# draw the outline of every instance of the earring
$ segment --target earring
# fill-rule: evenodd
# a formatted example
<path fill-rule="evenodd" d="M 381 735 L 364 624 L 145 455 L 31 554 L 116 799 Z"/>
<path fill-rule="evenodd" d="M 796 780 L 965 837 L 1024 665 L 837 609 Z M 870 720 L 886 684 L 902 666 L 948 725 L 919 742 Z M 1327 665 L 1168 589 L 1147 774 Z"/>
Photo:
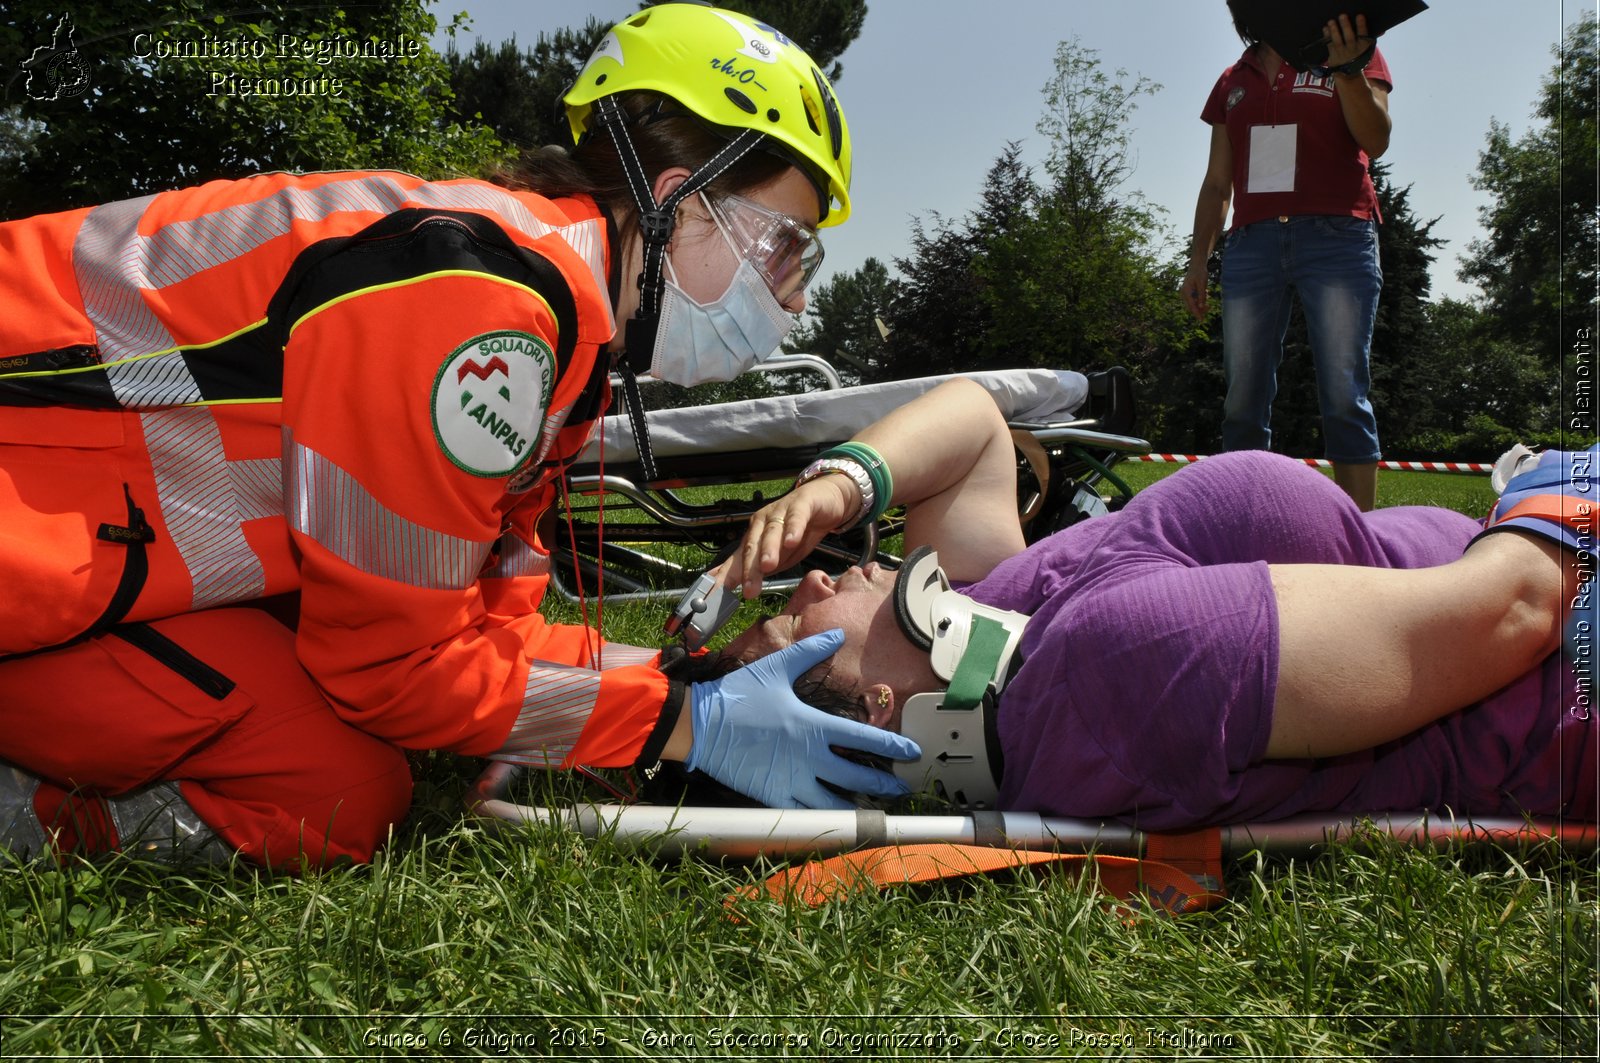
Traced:
<path fill-rule="evenodd" d="M 891 692 L 886 688 L 881 688 L 878 693 L 877 703 L 880 708 L 887 707 L 891 699 Z"/>

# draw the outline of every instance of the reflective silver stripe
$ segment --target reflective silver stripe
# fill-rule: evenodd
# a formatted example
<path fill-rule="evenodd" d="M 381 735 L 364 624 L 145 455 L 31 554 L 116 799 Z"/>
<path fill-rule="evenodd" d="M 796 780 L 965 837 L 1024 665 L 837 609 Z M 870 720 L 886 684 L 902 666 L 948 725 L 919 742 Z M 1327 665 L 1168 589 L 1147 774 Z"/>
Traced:
<path fill-rule="evenodd" d="M 290 528 L 308 536 L 351 566 L 370 574 L 425 589 L 464 589 L 476 582 L 493 542 L 464 539 L 416 524 L 380 504 L 355 477 L 318 453 L 295 442 L 285 428 L 284 459 L 284 491 L 286 515 Z"/>
<path fill-rule="evenodd" d="M 592 272 L 598 289 L 603 292 L 608 290 L 609 279 L 606 273 L 604 252 L 605 242 L 605 231 L 603 219 L 593 219 L 588 221 L 570 224 L 560 230 L 561 237 L 584 261 Z M 609 299 L 602 301 L 609 328 L 614 330 L 615 324 Z"/>
<path fill-rule="evenodd" d="M 229 461 L 228 466 L 240 512 L 240 521 L 283 515 L 284 507 L 282 461 L 278 458 Z"/>
<path fill-rule="evenodd" d="M 151 409 L 198 403 L 204 398 L 180 351 L 169 351 L 159 355 L 133 358 L 105 365 L 105 371 L 118 402 L 126 409 Z"/>
<path fill-rule="evenodd" d="M 591 271 L 599 290 L 606 291 L 608 286 L 604 256 L 605 231 L 602 219 L 597 218 L 556 227 L 541 221 L 513 194 L 496 186 L 428 184 L 411 193 L 417 202 L 448 208 L 463 207 L 492 211 L 502 216 L 516 228 L 536 238 L 554 233 L 574 251 Z M 608 300 L 605 306 L 609 325 L 614 328 Z"/>
<path fill-rule="evenodd" d="M 523 705 L 517 721 L 502 748 L 493 755 L 494 759 L 540 767 L 556 768 L 572 749 L 595 707 L 600 687 L 600 674 L 593 670 L 536 661 L 531 665 L 525 689 Z"/>
<path fill-rule="evenodd" d="M 140 415 L 154 472 L 161 515 L 167 531 L 191 575 L 194 609 L 259 597 L 265 589 L 264 567 L 245 539 L 240 524 L 244 517 L 216 423 L 208 407 L 190 407 L 150 412 Z"/>
<path fill-rule="evenodd" d="M 550 571 L 550 558 L 548 554 L 539 551 L 514 534 L 508 533 L 500 539 L 501 548 L 498 561 L 483 573 L 484 578 L 510 578 L 545 575 Z"/>
<path fill-rule="evenodd" d="M 89 212 L 74 240 L 73 263 L 86 314 L 95 328 L 101 363 L 117 363 L 137 355 L 147 355 L 175 347 L 175 340 L 142 296 L 141 289 L 147 288 L 147 238 L 138 236 L 138 223 L 154 196 L 100 205 Z M 203 397 L 180 355 L 174 353 L 106 367 L 115 398 L 126 408 L 147 408 L 197 402 Z"/>
<path fill-rule="evenodd" d="M 490 186 L 425 184 L 407 190 L 393 174 L 373 174 L 358 179 L 338 180 L 314 188 L 286 187 L 256 201 L 224 207 L 194 219 L 167 224 L 151 235 L 139 235 L 138 224 L 154 196 L 101 205 L 87 215 L 76 237 L 73 258 L 79 288 L 118 402 L 128 408 L 154 408 L 202 401 L 202 395 L 168 330 L 141 294 L 176 284 L 288 234 L 296 221 L 319 221 L 342 212 L 392 213 L 409 202 L 436 207 L 490 210 L 535 239 L 554 234 L 568 244 L 590 269 L 601 291 L 606 287 L 603 222 L 598 218 L 556 227 L 539 220 L 513 193 Z"/>
<path fill-rule="evenodd" d="M 608 642 L 604 642 L 602 649 L 602 671 L 609 671 L 615 668 L 650 664 L 661 652 L 660 648 L 635 646 Z"/>
<path fill-rule="evenodd" d="M 543 423 L 538 447 L 529 464 L 534 467 L 544 461 L 571 412 L 574 405 L 570 403 L 565 406 L 548 412 Z"/>
<path fill-rule="evenodd" d="M 317 222 L 336 214 L 364 212 L 388 214 L 402 208 L 409 195 L 391 176 L 378 175 L 354 180 L 335 181 L 316 187 L 285 187 L 264 198 L 247 203 L 231 205 L 187 221 L 170 223 L 143 240 L 142 258 L 149 287 L 162 287 L 180 282 L 204 270 L 244 255 L 289 232 L 294 221 Z"/>

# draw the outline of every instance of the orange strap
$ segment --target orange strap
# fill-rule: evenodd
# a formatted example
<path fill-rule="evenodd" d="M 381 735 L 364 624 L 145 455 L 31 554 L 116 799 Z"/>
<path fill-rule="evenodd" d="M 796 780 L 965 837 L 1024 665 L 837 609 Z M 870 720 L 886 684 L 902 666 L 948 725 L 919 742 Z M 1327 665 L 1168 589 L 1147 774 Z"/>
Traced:
<path fill-rule="evenodd" d="M 1568 525 L 1579 531 L 1594 531 L 1597 502 L 1558 494 L 1532 495 L 1518 502 L 1504 513 L 1492 512 L 1489 520 L 1490 526 L 1515 517 L 1537 517 Z"/>
<path fill-rule="evenodd" d="M 865 888 L 882 889 L 903 884 L 926 882 L 1023 867 L 1053 865 L 1098 868 L 1100 887 L 1124 900 L 1147 900 L 1152 906 L 1174 914 L 1211 907 L 1225 898 L 1220 885 L 1220 832 L 1214 886 L 1206 886 L 1178 868 L 1162 862 L 1104 855 L 1069 854 L 946 843 L 917 844 L 862 850 L 804 864 L 773 875 L 764 882 L 746 887 L 729 898 L 729 906 L 764 895 L 777 900 L 791 900 L 814 908 L 842 894 Z"/>
<path fill-rule="evenodd" d="M 1147 833 L 1144 854 L 1146 859 L 1169 865 L 1190 876 L 1208 890 L 1222 892 L 1222 838 L 1220 828 L 1212 827 L 1182 833 Z"/>

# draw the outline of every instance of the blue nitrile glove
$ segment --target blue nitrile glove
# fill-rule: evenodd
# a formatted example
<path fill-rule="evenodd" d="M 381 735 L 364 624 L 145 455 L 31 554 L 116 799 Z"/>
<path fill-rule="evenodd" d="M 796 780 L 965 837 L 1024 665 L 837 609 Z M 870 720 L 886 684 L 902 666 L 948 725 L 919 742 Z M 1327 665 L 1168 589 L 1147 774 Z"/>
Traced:
<path fill-rule="evenodd" d="M 910 791 L 904 782 L 889 774 L 842 758 L 828 747 L 836 745 L 901 760 L 915 760 L 921 753 L 916 743 L 898 734 L 830 714 L 803 703 L 794 693 L 793 684 L 802 674 L 834 653 L 844 643 L 843 631 L 836 629 L 810 637 L 714 681 L 692 684 L 690 709 L 693 736 L 685 767 L 705 772 L 720 783 L 774 808 L 850 809 L 850 803 L 821 785 L 820 779 L 847 790 L 879 796 L 900 796 Z"/>

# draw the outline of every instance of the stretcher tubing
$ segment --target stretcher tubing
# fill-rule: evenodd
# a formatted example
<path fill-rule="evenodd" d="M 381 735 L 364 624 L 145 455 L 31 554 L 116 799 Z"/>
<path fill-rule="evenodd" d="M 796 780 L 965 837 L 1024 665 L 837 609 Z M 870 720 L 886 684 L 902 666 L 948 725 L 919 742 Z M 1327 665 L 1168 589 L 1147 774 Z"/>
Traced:
<path fill-rule="evenodd" d="M 519 824 L 556 825 L 591 838 L 606 838 L 628 847 L 669 857 L 692 853 L 742 859 L 827 855 L 865 848 L 938 842 L 1047 851 L 1094 851 L 1127 856 L 1144 856 L 1151 835 L 1126 825 L 1018 812 L 923 815 L 894 815 L 874 810 L 843 811 L 602 804 L 547 808 L 516 804 L 508 795 L 522 769 L 498 762 L 483 773 L 466 797 L 467 810 L 481 822 L 497 827 Z M 1220 828 L 1223 855 L 1238 856 L 1251 851 L 1296 852 L 1359 836 L 1368 825 L 1400 841 L 1417 846 L 1477 842 L 1504 847 L 1553 842 L 1572 852 L 1594 852 L 1598 849 L 1596 824 L 1504 817 L 1456 819 L 1424 814 L 1379 813 L 1368 816 L 1305 815 L 1267 823 L 1229 825 Z"/>

